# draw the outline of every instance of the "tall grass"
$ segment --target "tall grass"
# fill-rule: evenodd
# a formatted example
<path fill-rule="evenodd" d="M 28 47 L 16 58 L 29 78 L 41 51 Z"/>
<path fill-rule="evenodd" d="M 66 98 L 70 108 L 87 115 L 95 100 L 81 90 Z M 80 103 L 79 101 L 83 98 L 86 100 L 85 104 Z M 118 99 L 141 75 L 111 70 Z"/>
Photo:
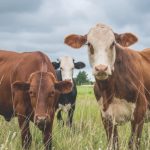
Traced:
<path fill-rule="evenodd" d="M 78 88 L 78 93 L 75 113 L 74 115 L 74 119 L 73 126 L 71 129 L 66 126 L 62 127 L 60 123 L 59 125 L 55 117 L 55 119 L 53 127 L 53 149 L 56 150 L 106 150 L 107 146 L 107 142 L 105 133 L 101 120 L 100 115 L 100 111 L 94 96 L 92 87 L 80 86 Z M 4 117 L 0 117 L 0 150 L 22 150 L 21 145 L 20 130 L 18 126 L 17 118 L 12 119 L 12 120 L 13 121 L 7 122 L 2 118 Z M 130 134 L 130 123 L 128 123 L 124 125 L 119 127 L 119 139 L 120 149 L 123 150 L 128 150 L 128 141 Z M 32 143 L 31 150 L 43 150 L 44 146 L 42 140 L 42 135 L 40 131 L 31 123 L 30 124 L 31 128 L 31 132 L 33 139 Z M 142 136 L 141 146 L 141 150 L 149 150 L 150 148 L 150 123 L 145 123 L 144 128 Z M 62 118 L 66 119 L 67 115 L 67 114 L 64 113 Z"/>

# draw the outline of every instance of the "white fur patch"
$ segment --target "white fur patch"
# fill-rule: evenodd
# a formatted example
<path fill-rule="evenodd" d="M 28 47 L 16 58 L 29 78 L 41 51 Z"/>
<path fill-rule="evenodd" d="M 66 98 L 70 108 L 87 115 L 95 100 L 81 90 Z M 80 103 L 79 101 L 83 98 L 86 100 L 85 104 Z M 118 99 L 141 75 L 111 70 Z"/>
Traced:
<path fill-rule="evenodd" d="M 87 36 L 87 41 L 92 45 L 94 49 L 94 53 L 92 55 L 88 49 L 88 54 L 91 67 L 92 65 L 93 70 L 93 74 L 96 75 L 97 73 L 95 69 L 95 66 L 102 65 L 107 66 L 108 68 L 106 71 L 107 74 L 110 75 L 111 75 L 113 68 L 116 56 L 116 54 L 115 47 L 111 48 L 112 43 L 115 41 L 115 37 L 113 32 L 111 28 L 107 26 L 102 24 L 98 24 L 90 30 Z"/>
<path fill-rule="evenodd" d="M 103 117 L 108 119 L 112 121 L 113 121 L 114 124 L 121 124 L 134 119 L 133 116 L 134 111 L 135 107 L 135 103 L 127 102 L 126 100 L 122 99 L 114 98 L 114 99 L 110 105 L 109 106 L 108 108 L 104 113 L 103 108 L 103 98 L 102 98 L 98 101 L 101 108 L 101 112 Z"/>
<path fill-rule="evenodd" d="M 65 105 L 59 104 L 59 110 L 61 110 L 65 112 L 68 112 L 71 108 L 71 104 L 70 103 Z"/>
<path fill-rule="evenodd" d="M 62 68 L 61 72 L 62 78 L 62 80 L 71 80 L 72 82 L 73 73 L 74 65 L 73 58 L 69 56 L 63 56 L 65 57 L 61 57 L 60 60 L 60 67 Z"/>

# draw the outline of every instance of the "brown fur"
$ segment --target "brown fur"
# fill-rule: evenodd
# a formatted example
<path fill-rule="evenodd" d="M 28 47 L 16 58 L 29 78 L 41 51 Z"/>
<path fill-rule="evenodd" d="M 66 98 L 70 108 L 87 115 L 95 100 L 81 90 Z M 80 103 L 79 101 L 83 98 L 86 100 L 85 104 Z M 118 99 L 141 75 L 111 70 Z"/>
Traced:
<path fill-rule="evenodd" d="M 134 145 L 136 145 L 136 149 L 138 149 L 140 144 L 140 140 L 139 140 L 141 136 L 144 119 L 145 114 L 148 107 L 150 108 L 150 96 L 149 92 L 150 88 L 150 74 L 149 70 L 150 62 L 150 49 L 145 50 L 141 52 L 134 51 L 127 48 L 125 48 L 137 42 L 137 37 L 131 33 L 126 33 L 120 34 L 114 33 L 115 39 L 111 46 L 115 46 L 116 50 L 116 58 L 114 66 L 114 70 L 111 76 L 106 80 L 100 80 L 96 79 L 96 82 L 94 86 L 94 93 L 98 102 L 102 96 L 103 100 L 103 112 L 107 111 L 114 98 L 115 97 L 119 99 L 124 99 L 128 102 L 137 104 L 134 112 L 134 119 L 131 123 L 132 127 L 131 132 L 131 136 L 129 144 L 129 148 L 133 149 Z M 109 143 L 112 136 L 113 140 L 113 146 L 115 149 L 119 149 L 118 144 L 118 138 L 117 125 L 113 126 L 113 122 L 107 119 L 102 117 L 103 124 L 107 135 Z M 65 44 L 66 44 L 74 48 L 80 48 L 86 42 L 80 42 L 84 39 L 84 36 L 77 35 L 73 36 L 69 35 L 65 40 Z M 92 56 L 94 54 L 94 50 L 90 43 L 88 43 L 89 48 Z M 74 44 L 78 45 L 80 46 L 74 46 Z"/>
<path fill-rule="evenodd" d="M 65 43 L 69 45 L 74 48 L 79 48 L 85 44 L 87 40 L 87 35 L 81 36 L 83 35 L 77 35 L 73 34 L 68 36 L 65 38 L 64 44 Z"/>
<path fill-rule="evenodd" d="M 114 33 L 117 44 L 118 43 L 123 46 L 128 47 L 133 44 L 137 42 L 138 40 L 138 38 L 134 35 L 131 33 L 126 33 L 120 34 Z"/>
<path fill-rule="evenodd" d="M 32 139 L 29 128 L 29 121 L 33 121 L 43 132 L 43 141 L 47 150 L 51 148 L 52 128 L 56 104 L 60 93 L 65 92 L 70 92 L 72 84 L 67 81 L 60 83 L 56 80 L 56 76 L 55 71 L 48 57 L 44 54 L 40 52 L 36 52 L 18 53 L 7 51 L 0 51 L 0 77 L 1 81 L 0 88 L 0 114 L 8 121 L 13 117 L 17 115 L 20 128 L 21 129 L 22 145 L 25 149 L 29 148 Z M 40 127 L 38 122 L 37 117 L 41 117 L 41 116 L 46 118 L 44 122 L 40 122 Z M 60 88 L 55 87 L 56 85 Z"/>
<path fill-rule="evenodd" d="M 129 145 L 132 150 L 134 142 L 135 142 L 137 150 L 139 147 L 139 139 L 141 136 L 142 128 L 143 126 L 145 113 L 147 108 L 148 108 L 147 103 L 149 106 L 150 100 L 150 95 L 148 91 L 150 91 L 150 78 L 149 80 L 150 74 L 149 70 L 150 60 L 150 49 L 145 50 L 140 52 L 134 51 L 127 48 L 122 47 L 117 44 L 116 47 L 116 55 L 115 68 L 113 74 L 109 79 L 102 81 L 96 80 L 96 83 L 94 87 L 95 95 L 97 100 L 99 100 L 102 95 L 104 101 L 103 106 L 104 104 L 104 112 L 108 108 L 114 96 L 115 97 L 122 99 L 126 99 L 129 103 L 130 102 L 136 103 L 136 107 L 134 113 L 134 120 L 131 122 L 132 126 L 132 132 L 130 140 Z M 112 127 L 112 123 L 104 118 L 102 118 L 106 131 L 108 138 L 109 141 L 110 139 L 113 131 Z M 117 128 L 115 124 L 114 131 L 113 135 L 114 134 L 113 138 L 114 146 L 115 148 L 115 142 L 118 141 Z M 136 141 L 133 141 L 134 137 L 136 134 Z M 117 148 L 118 150 L 118 145 Z"/>

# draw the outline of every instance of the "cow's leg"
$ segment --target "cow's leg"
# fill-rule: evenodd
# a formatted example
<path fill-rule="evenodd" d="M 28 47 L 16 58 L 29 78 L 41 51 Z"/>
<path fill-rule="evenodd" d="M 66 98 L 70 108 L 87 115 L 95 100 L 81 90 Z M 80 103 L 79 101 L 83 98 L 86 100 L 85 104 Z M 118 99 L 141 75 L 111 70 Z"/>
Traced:
<path fill-rule="evenodd" d="M 118 135 L 117 127 L 115 124 L 114 126 L 112 122 L 108 120 L 103 117 L 102 116 L 102 121 L 105 129 L 108 141 L 108 148 L 106 149 L 110 150 L 114 149 L 115 150 L 119 150 Z"/>
<path fill-rule="evenodd" d="M 25 119 L 25 117 L 21 116 L 20 114 L 18 117 L 19 126 L 21 130 L 22 145 L 23 149 L 29 149 L 30 145 L 31 147 L 32 138 L 29 127 L 29 120 Z"/>
<path fill-rule="evenodd" d="M 131 129 L 132 127 L 131 132 L 131 136 L 129 142 L 129 149 L 133 150 L 137 150 L 140 149 L 140 140 L 142 133 L 142 131 L 144 122 L 143 118 L 144 120 L 144 116 L 139 120 L 135 119 L 139 116 L 136 117 L 136 115 L 134 121 L 131 122 Z"/>
<path fill-rule="evenodd" d="M 131 136 L 129 142 L 129 149 L 133 150 L 137 150 L 140 149 L 140 140 L 142 132 L 142 130 L 144 122 L 142 120 L 142 122 L 138 124 L 133 121 L 131 124 L 132 128 L 131 133 L 132 131 Z"/>
<path fill-rule="evenodd" d="M 147 104 L 145 96 L 144 99 L 142 94 L 141 98 L 142 97 L 141 99 L 137 101 L 136 107 L 134 113 L 134 119 L 131 123 L 131 128 L 132 126 L 131 132 L 131 136 L 129 142 L 129 149 L 134 150 L 136 150 L 140 149 L 140 140 L 142 132 L 144 122 L 145 112 L 146 114 Z"/>
<path fill-rule="evenodd" d="M 75 105 L 72 106 L 71 104 L 71 108 L 68 112 L 67 122 L 67 126 L 71 127 L 72 126 L 72 122 L 75 108 Z"/>
<path fill-rule="evenodd" d="M 64 123 L 61 113 L 62 110 L 59 110 L 57 114 L 57 119 L 60 123 L 61 121 L 64 126 Z"/>
<path fill-rule="evenodd" d="M 43 131 L 43 141 L 45 146 L 45 150 L 51 150 L 52 148 L 52 125 L 49 125 L 49 127 L 45 127 L 47 128 Z"/>
<path fill-rule="evenodd" d="M 53 116 L 51 119 L 51 122 L 45 126 L 47 127 L 42 131 L 43 135 L 43 141 L 45 146 L 45 150 L 51 150 L 52 148 L 52 132 L 53 120 Z"/>
<path fill-rule="evenodd" d="M 14 108 L 14 112 L 16 115 L 17 113 L 19 126 L 21 130 L 22 145 L 23 149 L 29 149 L 30 146 L 32 141 L 32 137 L 30 132 L 29 125 L 30 117 L 26 115 L 26 103 L 28 99 L 27 98 L 25 93 L 21 91 L 16 91 L 14 94 L 13 102 Z M 28 108 L 29 110 L 29 107 Z"/>

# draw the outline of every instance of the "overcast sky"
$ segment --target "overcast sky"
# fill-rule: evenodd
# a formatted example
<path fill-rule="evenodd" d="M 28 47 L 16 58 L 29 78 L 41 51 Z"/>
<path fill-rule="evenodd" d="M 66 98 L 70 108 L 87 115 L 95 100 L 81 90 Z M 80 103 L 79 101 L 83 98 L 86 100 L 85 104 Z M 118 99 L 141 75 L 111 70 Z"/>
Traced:
<path fill-rule="evenodd" d="M 102 23 L 110 25 L 114 31 L 119 33 L 126 32 L 131 32 L 137 35 L 139 39 L 138 43 L 132 47 L 139 50 L 150 46 L 150 0 L 0 0 L 0 48 L 3 49 L 16 51 L 20 52 L 25 51 L 31 51 L 40 50 L 45 53 L 49 56 L 51 60 L 55 60 L 61 56 L 69 55 L 74 57 L 76 61 L 83 61 L 87 64 L 86 70 L 91 78 L 91 69 L 88 60 L 86 47 L 79 50 L 75 50 L 63 44 L 64 38 L 67 35 L 71 33 L 86 34 L 92 26 L 98 23 Z"/>

